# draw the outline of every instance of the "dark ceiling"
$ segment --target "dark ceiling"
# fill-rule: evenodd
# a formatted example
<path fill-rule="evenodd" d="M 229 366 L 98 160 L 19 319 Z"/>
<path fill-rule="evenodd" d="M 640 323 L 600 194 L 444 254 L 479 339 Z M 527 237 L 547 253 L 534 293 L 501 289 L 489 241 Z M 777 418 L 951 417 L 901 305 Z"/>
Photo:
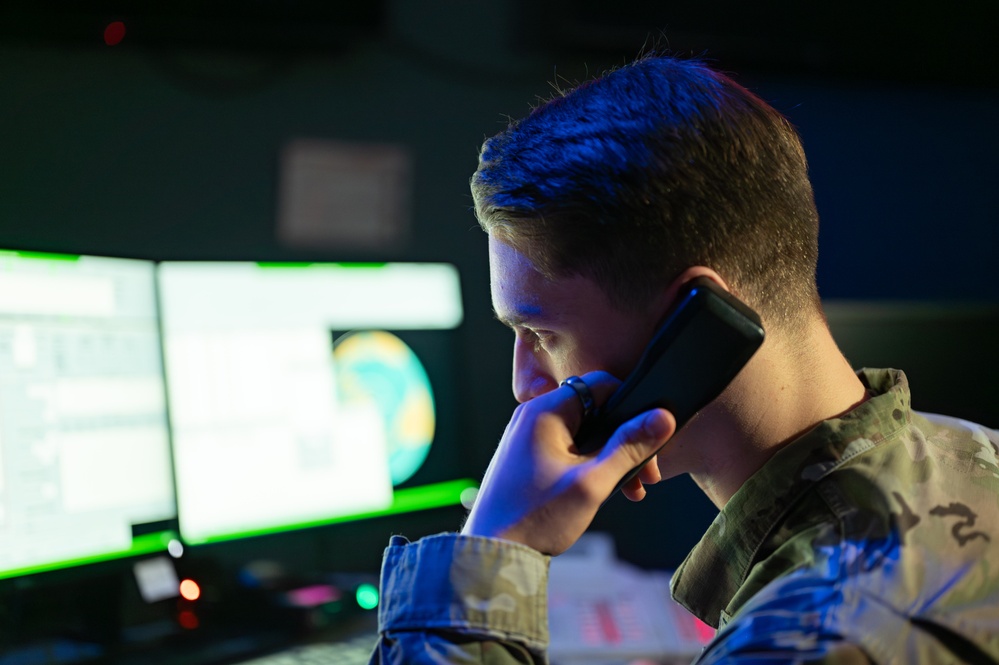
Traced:
<path fill-rule="evenodd" d="M 999 4 L 994 0 L 968 0 L 946 4 L 938 1 L 844 0 L 833 2 L 783 0 L 691 2 L 580 0 L 509 0 L 517 18 L 511 44 L 522 51 L 591 54 L 627 59 L 648 48 L 668 49 L 672 53 L 704 55 L 724 67 L 811 76 L 955 84 L 983 87 L 999 87 L 999 53 L 994 42 L 999 29 Z M 168 2 L 144 0 L 7 0 L 0 5 L 0 40 L 10 40 L 103 46 L 103 30 L 110 21 L 123 20 L 127 25 L 129 47 L 185 47 L 242 49 L 263 52 L 341 52 L 361 40 L 378 38 L 385 33 L 387 0 L 340 2 L 325 0 L 172 0 Z M 470 31 L 490 30 L 489 25 L 468 25 Z"/>

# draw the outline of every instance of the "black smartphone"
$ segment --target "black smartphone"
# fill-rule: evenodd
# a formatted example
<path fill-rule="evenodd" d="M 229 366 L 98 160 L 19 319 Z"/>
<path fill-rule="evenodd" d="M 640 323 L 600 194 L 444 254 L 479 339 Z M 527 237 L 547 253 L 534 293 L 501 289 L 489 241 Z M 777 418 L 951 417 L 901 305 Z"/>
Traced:
<path fill-rule="evenodd" d="M 631 374 L 603 406 L 591 413 L 583 423 L 574 440 L 579 451 L 585 454 L 602 447 L 620 425 L 637 415 L 657 407 L 665 408 L 674 415 L 678 431 L 694 415 L 717 397 L 746 364 L 763 342 L 764 330 L 756 312 L 708 278 L 700 277 L 687 282 Z M 615 491 L 636 474 L 652 455 L 619 482 Z"/>

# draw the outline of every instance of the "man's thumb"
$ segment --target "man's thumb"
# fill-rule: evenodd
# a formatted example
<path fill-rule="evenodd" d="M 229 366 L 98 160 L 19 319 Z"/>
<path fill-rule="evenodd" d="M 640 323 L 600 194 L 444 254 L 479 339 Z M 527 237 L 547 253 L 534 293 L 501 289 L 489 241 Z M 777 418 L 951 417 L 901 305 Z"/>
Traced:
<path fill-rule="evenodd" d="M 635 417 L 621 425 L 605 446 L 601 460 L 608 472 L 616 475 L 615 482 L 631 476 L 633 472 L 637 472 L 649 459 L 657 453 L 675 432 L 675 420 L 672 414 L 665 409 L 657 408 Z"/>

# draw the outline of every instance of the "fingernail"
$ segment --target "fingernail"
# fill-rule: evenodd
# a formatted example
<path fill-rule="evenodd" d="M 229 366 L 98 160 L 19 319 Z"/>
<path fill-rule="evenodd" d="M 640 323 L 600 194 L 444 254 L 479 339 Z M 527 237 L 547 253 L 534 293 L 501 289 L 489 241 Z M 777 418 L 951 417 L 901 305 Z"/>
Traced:
<path fill-rule="evenodd" d="M 665 427 L 661 418 L 659 417 L 657 412 L 652 412 L 647 415 L 643 422 L 643 431 L 646 436 L 653 439 L 661 437 L 665 432 Z"/>

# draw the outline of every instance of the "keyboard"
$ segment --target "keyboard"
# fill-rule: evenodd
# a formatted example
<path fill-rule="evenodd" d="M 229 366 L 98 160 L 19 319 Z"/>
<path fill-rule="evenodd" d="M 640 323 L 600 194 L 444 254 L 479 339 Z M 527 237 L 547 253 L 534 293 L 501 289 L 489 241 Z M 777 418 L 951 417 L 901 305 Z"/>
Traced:
<path fill-rule="evenodd" d="M 240 662 L 238 665 L 367 665 L 377 640 L 377 635 L 370 633 L 365 633 L 333 642 L 322 642 L 295 646 L 275 653 Z"/>

